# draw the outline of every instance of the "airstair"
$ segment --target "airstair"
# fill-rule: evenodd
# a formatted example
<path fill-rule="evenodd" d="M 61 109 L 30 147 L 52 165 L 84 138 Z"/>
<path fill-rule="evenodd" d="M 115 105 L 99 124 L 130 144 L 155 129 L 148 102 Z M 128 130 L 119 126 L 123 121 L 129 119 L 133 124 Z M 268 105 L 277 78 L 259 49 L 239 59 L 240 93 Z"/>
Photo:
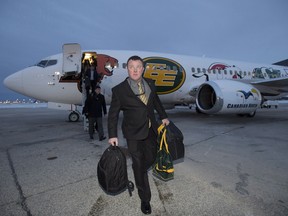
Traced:
<path fill-rule="evenodd" d="M 75 43 L 71 43 L 69 44 L 64 44 L 62 48 L 63 50 L 63 67 L 62 71 L 63 75 L 68 77 L 73 76 L 81 78 L 80 83 L 81 81 L 82 99 L 82 106 L 81 113 L 83 113 L 83 107 L 85 106 L 85 102 L 87 98 L 87 93 L 85 81 L 87 65 L 89 65 L 89 68 L 92 63 L 95 63 L 97 57 L 97 53 L 95 52 L 84 52 L 82 53 L 81 49 L 80 44 Z M 88 124 L 89 126 L 88 118 L 84 115 L 81 116 L 83 116 L 84 128 L 85 131 L 88 131 Z M 75 115 L 75 121 L 79 121 L 76 117 L 76 113 L 78 115 L 78 119 L 79 117 L 80 111 L 76 112 L 75 110 L 69 115 Z"/>
<path fill-rule="evenodd" d="M 81 77 L 81 81 L 80 79 L 82 90 L 82 109 L 78 111 L 72 110 L 70 111 L 72 111 L 69 116 L 69 120 L 73 121 L 73 119 L 75 119 L 74 121 L 78 121 L 79 117 L 81 114 L 87 98 L 86 98 L 85 77 L 85 70 L 82 65 L 85 59 L 85 55 L 84 54 L 82 55 L 80 44 L 74 43 L 70 43 L 68 44 L 64 44 L 62 48 L 63 52 L 63 65 L 62 72 L 64 76 L 68 77 L 70 76 Z M 83 116 L 84 128 L 86 132 L 88 129 L 88 119 L 85 115 L 81 115 Z"/>

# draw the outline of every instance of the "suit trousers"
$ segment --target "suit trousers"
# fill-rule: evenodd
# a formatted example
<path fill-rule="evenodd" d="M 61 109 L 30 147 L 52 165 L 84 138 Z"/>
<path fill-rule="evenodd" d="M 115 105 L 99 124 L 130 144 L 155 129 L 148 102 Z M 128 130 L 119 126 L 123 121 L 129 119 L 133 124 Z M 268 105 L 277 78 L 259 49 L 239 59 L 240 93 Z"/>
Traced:
<path fill-rule="evenodd" d="M 103 128 L 102 117 L 90 117 L 88 118 L 89 122 L 89 135 L 92 136 L 93 136 L 95 129 L 95 124 L 97 124 L 97 129 L 99 140 L 103 135 L 104 137 L 104 132 Z"/>
<path fill-rule="evenodd" d="M 131 156 L 132 160 L 132 166 L 134 174 L 135 182 L 138 190 L 138 194 L 141 200 L 146 202 L 150 202 L 151 198 L 151 192 L 149 183 L 148 178 L 148 169 L 152 166 L 155 161 L 157 152 L 157 136 L 151 127 L 149 130 L 149 134 L 147 138 L 143 140 L 133 140 L 127 139 L 127 142 L 128 150 Z"/>

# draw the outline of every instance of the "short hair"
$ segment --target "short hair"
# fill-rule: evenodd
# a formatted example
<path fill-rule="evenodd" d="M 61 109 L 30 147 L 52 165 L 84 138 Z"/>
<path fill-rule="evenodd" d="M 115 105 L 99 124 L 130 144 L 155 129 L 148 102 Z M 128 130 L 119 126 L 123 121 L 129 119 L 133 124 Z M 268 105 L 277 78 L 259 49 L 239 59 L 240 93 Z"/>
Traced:
<path fill-rule="evenodd" d="M 133 56 L 132 56 L 128 59 L 126 64 L 128 65 L 128 63 L 130 60 L 137 61 L 138 60 L 142 62 L 142 66 L 144 66 L 144 62 L 142 58 L 136 55 L 135 55 Z"/>

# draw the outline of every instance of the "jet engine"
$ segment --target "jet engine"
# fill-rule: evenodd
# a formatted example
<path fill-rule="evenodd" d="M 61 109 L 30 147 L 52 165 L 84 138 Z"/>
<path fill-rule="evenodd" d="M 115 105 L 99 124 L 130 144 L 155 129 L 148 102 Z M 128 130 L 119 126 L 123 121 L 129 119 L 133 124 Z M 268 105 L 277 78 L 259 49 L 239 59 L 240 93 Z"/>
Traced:
<path fill-rule="evenodd" d="M 240 81 L 226 80 L 214 80 L 212 81 L 208 81 L 199 86 L 196 96 L 196 103 L 198 111 L 208 114 L 225 113 L 246 114 L 249 116 L 254 116 L 257 108 L 260 106 L 262 99 L 260 92 L 256 88 L 249 84 L 238 82 Z"/>

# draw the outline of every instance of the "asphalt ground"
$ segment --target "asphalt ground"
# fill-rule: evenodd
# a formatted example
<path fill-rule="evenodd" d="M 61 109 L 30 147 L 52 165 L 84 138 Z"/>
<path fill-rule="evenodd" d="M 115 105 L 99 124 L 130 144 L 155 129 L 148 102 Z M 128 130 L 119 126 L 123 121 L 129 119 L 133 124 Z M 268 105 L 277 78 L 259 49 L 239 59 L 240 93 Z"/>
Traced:
<path fill-rule="evenodd" d="M 178 107 L 172 110 L 167 110 L 169 117 L 183 132 L 185 148 L 185 159 L 174 164 L 175 174 L 173 181 L 164 182 L 154 178 L 149 170 L 150 185 L 152 190 L 152 215 L 182 216 L 288 216 L 288 108 L 258 110 L 256 116 L 252 118 L 229 115 L 201 115 L 186 107 Z M 107 139 L 103 141 L 90 140 L 88 133 L 84 130 L 83 121 L 74 123 L 68 122 L 68 112 L 43 108 L 0 109 L 0 215 L 5 216 L 12 215 L 67 216 L 79 215 L 92 216 L 113 215 L 130 216 L 143 215 L 140 209 L 140 201 L 136 190 L 130 198 L 128 190 L 116 196 L 106 195 L 98 184 L 97 175 L 97 164 L 103 152 L 108 146 Z M 128 155 L 127 162 L 129 179 L 134 181 L 131 165 L 131 160 Z M 126 149 L 126 143 L 119 128 L 120 140 L 120 146 Z M 105 135 L 106 134 L 107 115 L 104 119 Z"/>

